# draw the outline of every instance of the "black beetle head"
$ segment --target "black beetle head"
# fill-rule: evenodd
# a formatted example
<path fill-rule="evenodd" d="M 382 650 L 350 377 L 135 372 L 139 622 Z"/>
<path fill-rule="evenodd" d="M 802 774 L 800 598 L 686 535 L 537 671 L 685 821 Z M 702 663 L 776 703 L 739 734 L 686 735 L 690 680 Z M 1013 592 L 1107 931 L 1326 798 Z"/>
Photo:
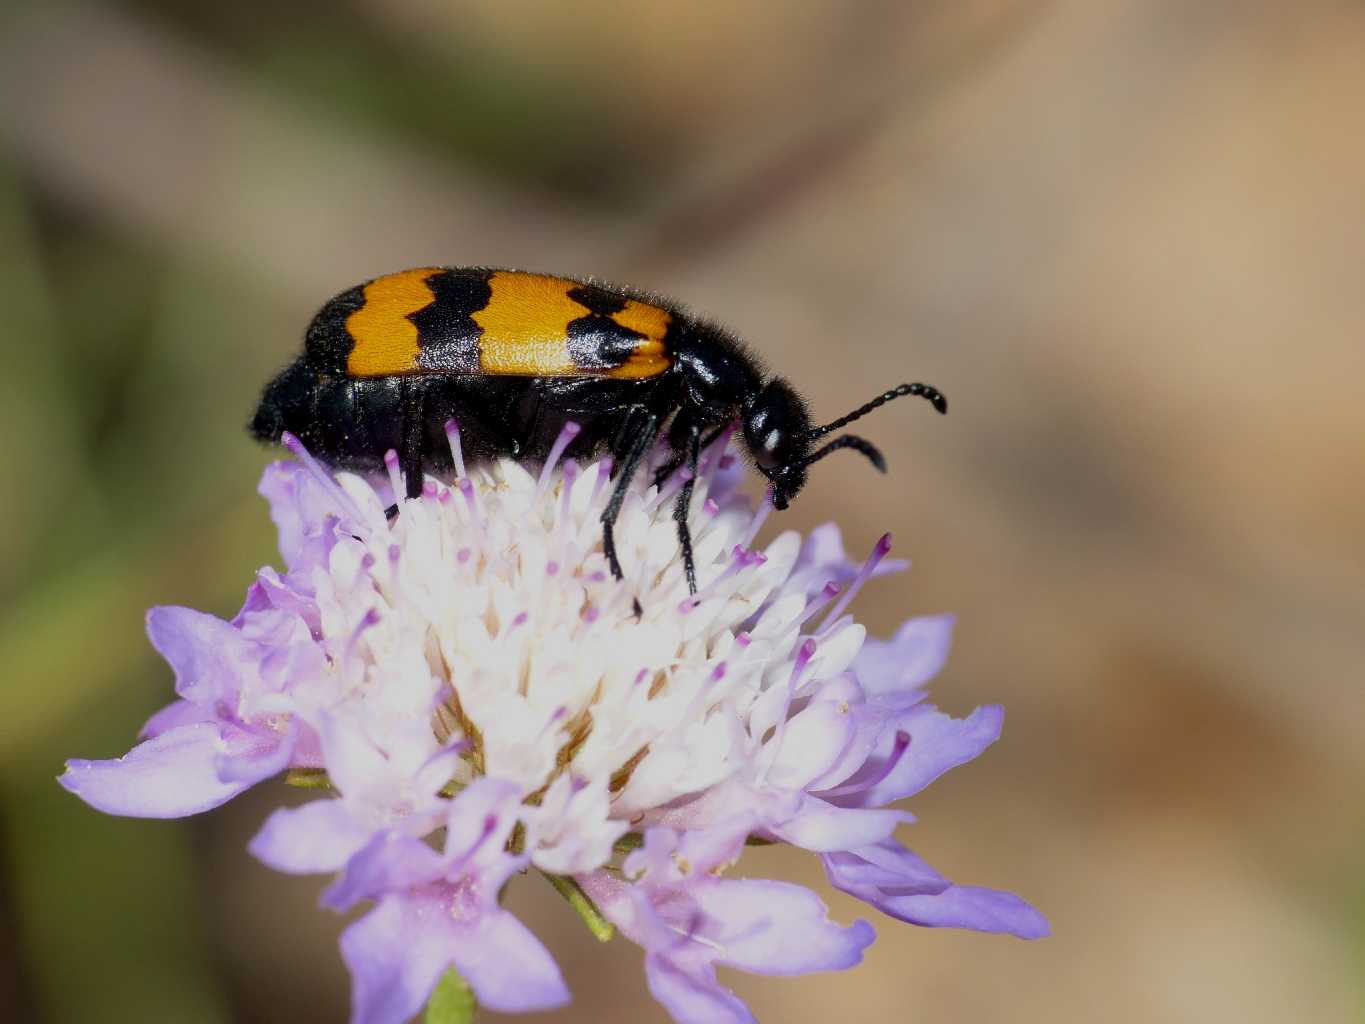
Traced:
<path fill-rule="evenodd" d="M 783 509 L 800 490 L 806 481 L 805 464 L 810 452 L 811 442 L 810 418 L 804 402 L 785 380 L 778 378 L 768 382 L 743 408 L 743 428 L 746 445 L 759 471 L 773 482 L 775 508 Z"/>
<path fill-rule="evenodd" d="M 774 378 L 743 406 L 743 427 L 746 444 L 758 468 L 772 483 L 774 508 L 784 510 L 806 483 L 808 466 L 840 449 L 850 448 L 864 455 L 879 470 L 885 473 L 885 461 L 879 450 L 863 438 L 849 434 L 839 436 L 812 453 L 814 441 L 876 409 L 887 402 L 906 395 L 924 397 L 941 413 L 946 411 L 946 401 L 936 389 L 920 383 L 902 385 L 883 394 L 830 424 L 813 428 L 804 402 L 785 380 Z"/>

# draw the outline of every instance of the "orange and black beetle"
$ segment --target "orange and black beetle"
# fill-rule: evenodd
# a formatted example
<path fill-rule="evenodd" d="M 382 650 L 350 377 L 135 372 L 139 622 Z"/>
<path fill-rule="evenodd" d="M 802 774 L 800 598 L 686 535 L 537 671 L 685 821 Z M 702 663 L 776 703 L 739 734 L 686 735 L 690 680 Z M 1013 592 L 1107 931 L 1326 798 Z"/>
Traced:
<path fill-rule="evenodd" d="M 884 470 L 879 450 L 861 438 L 846 434 L 813 451 L 813 442 L 898 396 L 918 394 L 946 413 L 946 400 L 935 388 L 919 383 L 900 385 L 826 426 L 812 426 L 805 402 L 784 379 L 768 376 L 732 335 L 716 325 L 693 318 L 668 301 L 617 287 L 519 271 L 428 267 L 387 275 L 339 294 L 323 307 L 307 330 L 303 354 L 267 387 L 250 428 L 257 437 L 274 442 L 290 431 L 320 458 L 337 467 L 378 472 L 388 450 L 399 452 L 410 498 L 420 495 L 424 468 L 451 469 L 444 424 L 457 419 L 467 459 L 544 460 L 564 424 L 572 420 L 583 427 L 564 454 L 582 458 L 604 450 L 614 458 L 616 484 L 602 517 L 605 554 L 616 579 L 623 576 L 611 534 L 629 483 L 657 438 L 664 437 L 671 455 L 655 476 L 659 481 L 686 464 L 695 476 L 700 451 L 712 436 L 737 419 L 754 466 L 771 482 L 774 506 L 782 510 L 804 486 L 808 465 L 841 448 L 853 448 Z M 692 490 L 690 476 L 676 498 L 675 513 L 689 588 L 697 588 L 687 518 Z"/>

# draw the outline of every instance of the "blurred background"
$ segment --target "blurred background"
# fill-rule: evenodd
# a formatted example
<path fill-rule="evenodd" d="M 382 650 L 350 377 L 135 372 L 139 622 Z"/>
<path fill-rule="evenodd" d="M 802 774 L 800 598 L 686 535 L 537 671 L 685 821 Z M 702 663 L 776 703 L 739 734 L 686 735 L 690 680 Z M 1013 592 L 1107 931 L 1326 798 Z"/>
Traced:
<path fill-rule="evenodd" d="M 335 941 L 344 921 L 315 907 L 323 881 L 272 875 L 243 849 L 284 788 L 270 783 L 214 813 L 176 824 L 104 819 L 55 786 L 65 757 L 120 755 L 148 713 L 170 699 L 171 674 L 143 637 L 144 608 L 172 602 L 231 616 L 257 566 L 279 560 L 256 478 L 270 457 L 242 432 L 261 385 L 295 350 L 313 310 L 332 294 L 379 273 L 426 263 L 510 265 L 618 280 L 669 293 L 730 325 L 807 391 L 824 419 L 905 378 L 932 381 L 952 398 L 950 417 L 898 402 L 866 426 L 892 463 L 884 479 L 853 458 L 826 463 L 782 526 L 839 518 L 856 553 L 889 528 L 915 570 L 860 600 L 859 613 L 883 634 L 911 613 L 958 612 L 956 652 L 933 692 L 953 712 L 1000 700 L 1009 710 L 1003 741 L 917 798 L 907 842 L 955 879 L 1019 891 L 1050 915 L 1056 934 L 1040 943 L 879 923 L 881 939 L 857 971 L 792 980 L 730 977 L 764 1021 L 1337 1021 L 1365 1016 L 1365 337 L 1365 7 L 1346 0 L 982 0 L 633 3 L 277 0 L 9 0 L 0 15 L 0 427 L 7 490 L 0 559 L 0 1019 L 43 1022 L 272 1022 L 344 1020 L 349 992 Z M 633 945 L 591 943 L 570 911 L 528 878 L 511 899 L 561 959 L 577 1001 L 555 1021 L 658 1020 Z M 862 911 L 824 886 L 813 857 L 758 849 L 744 865 L 816 885 L 845 921 Z"/>

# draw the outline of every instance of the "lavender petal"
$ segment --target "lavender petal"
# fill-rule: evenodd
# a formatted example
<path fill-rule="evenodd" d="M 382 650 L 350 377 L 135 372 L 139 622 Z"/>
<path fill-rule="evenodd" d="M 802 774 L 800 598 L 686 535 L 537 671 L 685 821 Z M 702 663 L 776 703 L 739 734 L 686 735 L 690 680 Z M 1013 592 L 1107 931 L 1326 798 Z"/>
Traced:
<path fill-rule="evenodd" d="M 714 970 L 709 964 L 700 964 L 690 971 L 664 956 L 652 954 L 646 957 L 646 973 L 648 986 L 655 999 L 663 1005 L 678 1024 L 757 1024 L 756 1019 L 746 1005 L 734 993 L 717 982 Z"/>
<path fill-rule="evenodd" d="M 275 810 L 248 845 L 249 851 L 265 864 L 281 872 L 302 874 L 339 871 L 369 840 L 371 833 L 356 822 L 339 799 L 321 799 L 297 808 Z"/>
<path fill-rule="evenodd" d="M 868 638 L 854 661 L 854 672 L 869 699 L 909 693 L 921 688 L 941 670 L 950 649 L 955 618 L 951 614 L 910 619 L 904 623 L 890 640 L 884 641 Z"/>
<path fill-rule="evenodd" d="M 979 707 L 964 719 L 955 719 L 928 705 L 922 705 L 893 719 L 879 741 L 878 753 L 869 758 L 864 770 L 875 771 L 878 761 L 885 761 L 895 741 L 895 733 L 901 729 L 911 736 L 908 750 L 887 776 L 865 790 L 840 802 L 847 805 L 866 807 L 880 806 L 915 794 L 952 768 L 973 760 L 999 738 L 1003 722 L 1003 709 L 998 706 Z"/>
<path fill-rule="evenodd" d="M 892 917 L 921 926 L 962 928 L 991 933 L 1003 933 L 1026 939 L 1042 938 L 1050 934 L 1050 925 L 1045 917 L 1021 898 L 1009 892 L 970 886 L 952 886 L 938 894 L 893 896 L 874 901 L 874 905 Z"/>
<path fill-rule="evenodd" d="M 235 703 L 243 667 L 248 664 L 249 652 L 247 643 L 231 625 L 213 616 L 183 607 L 160 606 L 150 609 L 146 619 L 147 633 L 153 646 L 171 666 L 176 676 L 175 688 L 178 695 L 197 704 L 211 706 L 218 702 Z"/>
<path fill-rule="evenodd" d="M 223 749 L 219 728 L 215 724 L 205 723 L 176 727 L 138 745 L 120 759 L 98 761 L 75 759 L 68 761 L 66 773 L 57 781 L 98 810 L 117 815 L 153 818 L 174 818 L 202 812 L 220 805 L 251 786 L 248 781 L 223 781 L 218 774 L 218 762 Z"/>
<path fill-rule="evenodd" d="M 828 908 L 813 891 L 794 884 L 764 880 L 725 880 L 697 889 L 695 900 L 719 930 L 707 936 L 718 944 L 722 951 L 719 963 L 755 973 L 788 976 L 823 970 L 842 970 L 861 962 L 863 950 L 875 940 L 875 932 L 869 923 L 860 920 L 845 928 L 828 920 Z"/>

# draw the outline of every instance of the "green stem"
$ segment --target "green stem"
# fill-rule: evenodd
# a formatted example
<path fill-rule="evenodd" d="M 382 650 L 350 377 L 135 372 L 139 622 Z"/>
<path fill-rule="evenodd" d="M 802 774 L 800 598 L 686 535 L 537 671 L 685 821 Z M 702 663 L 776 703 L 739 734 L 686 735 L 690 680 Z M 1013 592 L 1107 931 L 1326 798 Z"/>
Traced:
<path fill-rule="evenodd" d="M 572 877 L 542 873 L 547 880 L 582 918 L 590 931 L 599 941 L 606 942 L 614 937 L 615 929 L 613 924 L 607 919 Z"/>
<path fill-rule="evenodd" d="M 289 770 L 284 779 L 288 785 L 299 788 L 328 790 L 332 789 L 330 780 L 325 770 L 309 768 L 297 768 Z"/>
<path fill-rule="evenodd" d="M 432 992 L 423 1017 L 423 1024 L 473 1024 L 478 1004 L 473 992 L 461 975 L 452 967 L 445 973 Z"/>

